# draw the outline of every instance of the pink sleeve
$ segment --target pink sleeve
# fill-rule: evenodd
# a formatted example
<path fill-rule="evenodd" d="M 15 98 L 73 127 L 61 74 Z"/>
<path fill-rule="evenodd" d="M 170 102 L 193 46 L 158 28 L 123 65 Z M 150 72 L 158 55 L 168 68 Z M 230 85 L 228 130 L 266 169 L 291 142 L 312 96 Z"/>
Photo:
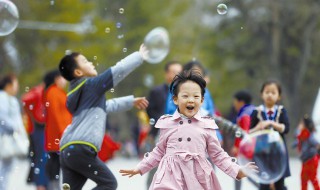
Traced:
<path fill-rule="evenodd" d="M 141 175 L 142 175 L 149 171 L 158 165 L 160 162 L 165 153 L 166 145 L 166 138 L 164 137 L 165 131 L 167 129 L 160 129 L 160 134 L 159 141 L 154 149 L 150 152 L 145 153 L 143 160 L 138 164 L 136 168 L 139 170 L 140 170 Z"/>
<path fill-rule="evenodd" d="M 216 131 L 212 129 L 208 129 L 206 134 L 207 148 L 208 154 L 213 163 L 221 170 L 228 175 L 233 178 L 236 179 L 237 176 L 240 169 L 239 165 L 232 161 L 232 157 L 229 156 L 222 148 L 216 136 L 215 132 Z"/>

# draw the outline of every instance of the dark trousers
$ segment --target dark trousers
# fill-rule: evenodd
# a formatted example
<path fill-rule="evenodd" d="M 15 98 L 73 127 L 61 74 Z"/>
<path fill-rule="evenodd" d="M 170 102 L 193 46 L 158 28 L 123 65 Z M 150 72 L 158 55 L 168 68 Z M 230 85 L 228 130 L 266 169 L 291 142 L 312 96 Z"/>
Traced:
<path fill-rule="evenodd" d="M 274 183 L 275 189 L 278 190 L 287 190 L 287 189 L 284 184 L 284 179 L 286 178 L 281 178 L 281 179 Z M 260 184 L 260 186 L 259 190 L 270 190 L 270 186 L 269 184 L 265 185 L 266 184 Z"/>
<path fill-rule="evenodd" d="M 63 150 L 60 155 L 60 163 L 62 171 L 63 179 L 63 183 L 68 183 L 72 190 L 81 190 L 87 179 L 90 179 L 98 185 L 93 190 L 115 190 L 117 187 L 117 182 L 115 177 L 107 166 L 97 157 L 97 153 L 95 151 L 92 147 L 86 145 L 74 144 L 75 145 L 70 145 Z"/>
<path fill-rule="evenodd" d="M 60 164 L 59 157 L 58 153 L 54 152 L 49 152 L 48 155 L 48 157 L 46 165 L 46 171 L 50 181 L 52 181 L 59 180 L 60 170 Z"/>

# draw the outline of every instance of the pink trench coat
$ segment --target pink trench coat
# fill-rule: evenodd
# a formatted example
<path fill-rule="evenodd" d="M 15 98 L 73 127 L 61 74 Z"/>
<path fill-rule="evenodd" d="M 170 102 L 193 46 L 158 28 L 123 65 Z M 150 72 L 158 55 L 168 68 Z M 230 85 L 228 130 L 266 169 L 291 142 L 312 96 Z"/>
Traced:
<path fill-rule="evenodd" d="M 192 119 L 182 118 L 177 111 L 172 115 L 163 115 L 158 121 L 155 127 L 160 128 L 160 136 L 159 141 L 153 151 L 145 154 L 144 159 L 139 163 L 137 167 L 141 172 L 142 175 L 159 165 L 158 169 L 154 176 L 149 190 L 221 190 L 221 188 L 212 166 L 206 158 L 208 154 L 215 165 L 231 177 L 236 179 L 240 166 L 233 162 L 231 157 L 222 149 L 216 135 L 215 130 L 218 128 L 213 119 L 209 117 L 202 117 L 199 112 Z"/>

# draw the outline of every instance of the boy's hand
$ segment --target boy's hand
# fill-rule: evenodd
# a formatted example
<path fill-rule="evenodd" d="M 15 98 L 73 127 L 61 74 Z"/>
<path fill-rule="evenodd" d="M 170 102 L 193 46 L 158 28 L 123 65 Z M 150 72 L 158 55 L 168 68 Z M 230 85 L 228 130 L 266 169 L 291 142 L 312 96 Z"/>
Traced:
<path fill-rule="evenodd" d="M 258 171 L 258 167 L 255 164 L 255 162 L 250 162 L 248 163 L 244 166 L 242 166 L 238 173 L 237 177 L 235 178 L 240 179 L 244 177 L 248 177 L 247 176 L 244 172 L 245 171 L 252 171 L 256 173 L 260 172 Z"/>
<path fill-rule="evenodd" d="M 149 104 L 148 100 L 144 97 L 139 97 L 135 98 L 133 103 L 134 105 L 137 109 L 145 109 L 147 108 Z"/>
<path fill-rule="evenodd" d="M 149 52 L 144 44 L 141 44 L 139 51 L 140 54 L 144 61 L 145 60 L 146 60 L 148 56 L 148 54 Z"/>
<path fill-rule="evenodd" d="M 133 170 L 122 170 L 118 171 L 123 175 L 121 176 L 126 176 L 131 177 L 137 174 L 140 174 L 140 171 L 135 169 Z"/>

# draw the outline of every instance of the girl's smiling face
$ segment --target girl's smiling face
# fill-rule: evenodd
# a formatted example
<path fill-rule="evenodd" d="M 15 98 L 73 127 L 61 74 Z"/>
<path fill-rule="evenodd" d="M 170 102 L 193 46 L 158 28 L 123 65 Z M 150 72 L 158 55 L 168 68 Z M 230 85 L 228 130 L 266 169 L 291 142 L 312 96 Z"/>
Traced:
<path fill-rule="evenodd" d="M 180 113 L 189 118 L 193 117 L 199 110 L 200 109 L 203 102 L 203 98 L 201 94 L 201 90 L 200 86 L 196 83 L 192 81 L 187 81 L 183 83 L 179 86 L 179 87 L 177 96 L 173 96 L 174 103 L 178 106 Z"/>

